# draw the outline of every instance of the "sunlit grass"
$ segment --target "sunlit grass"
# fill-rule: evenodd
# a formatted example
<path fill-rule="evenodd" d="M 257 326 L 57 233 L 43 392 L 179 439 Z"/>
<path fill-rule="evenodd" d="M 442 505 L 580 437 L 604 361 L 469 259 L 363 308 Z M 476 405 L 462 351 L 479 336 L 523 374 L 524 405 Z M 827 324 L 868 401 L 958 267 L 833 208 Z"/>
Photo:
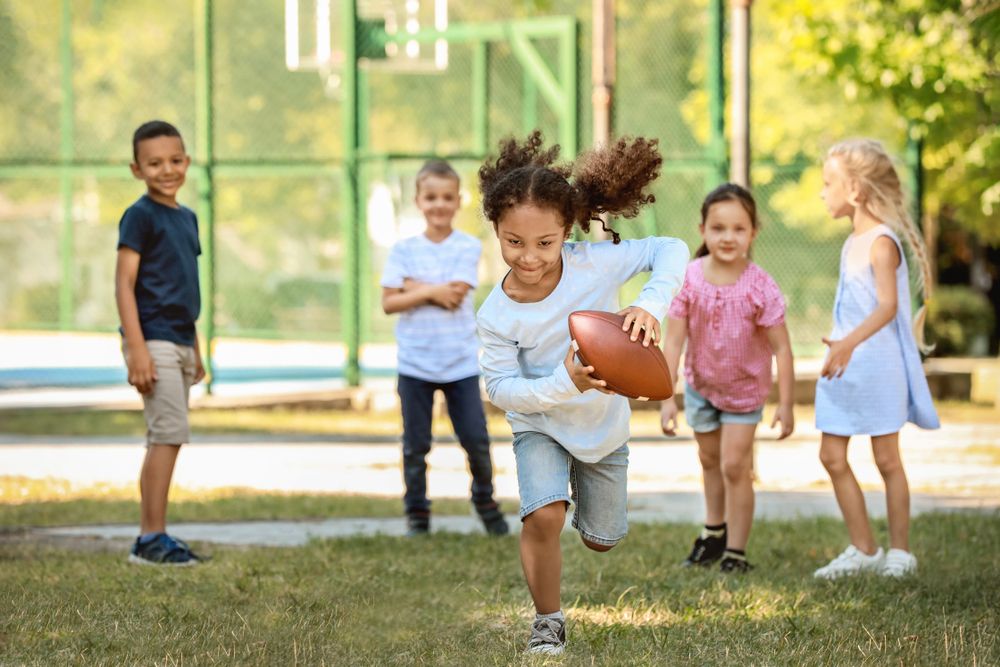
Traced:
<path fill-rule="evenodd" d="M 917 577 L 899 582 L 872 576 L 832 583 L 812 580 L 811 571 L 841 550 L 847 537 L 842 522 L 828 519 L 756 523 L 748 552 L 757 568 L 747 575 L 727 576 L 709 569 L 686 570 L 677 565 L 690 545 L 690 525 L 636 525 L 622 545 L 604 555 L 588 551 L 569 531 L 564 536 L 563 607 L 568 616 L 568 652 L 561 658 L 531 660 L 522 655 L 532 611 L 519 563 L 516 539 L 439 533 L 420 540 L 380 537 L 318 541 L 290 549 L 209 547 L 214 559 L 204 566 L 182 571 L 129 567 L 119 550 L 81 552 L 45 544 L 0 541 L 0 595 L 6 612 L 0 615 L 0 662 L 7 664 L 209 664 L 221 662 L 245 665 L 805 665 L 899 664 L 910 665 L 991 665 L 1000 662 L 996 601 L 1000 591 L 1000 514 L 919 515 L 913 522 L 913 547 L 921 562 Z M 885 543 L 886 523 L 876 522 L 876 536 Z"/>
<path fill-rule="evenodd" d="M 288 493 L 231 487 L 226 488 L 192 489 L 173 485 L 170 492 L 169 517 L 173 522 L 198 521 L 288 520 L 346 517 L 397 517 L 402 515 L 402 501 L 397 498 L 341 494 L 318 494 Z M 77 485 L 62 479 L 37 479 L 15 476 L 0 476 L 0 528 L 111 523 L 133 523 L 137 521 L 139 496 L 137 486 L 105 484 Z M 436 515 L 466 515 L 471 512 L 469 501 L 458 499 L 441 498 L 433 500 Z M 500 499 L 507 511 L 514 511 L 517 506 L 515 501 Z"/>

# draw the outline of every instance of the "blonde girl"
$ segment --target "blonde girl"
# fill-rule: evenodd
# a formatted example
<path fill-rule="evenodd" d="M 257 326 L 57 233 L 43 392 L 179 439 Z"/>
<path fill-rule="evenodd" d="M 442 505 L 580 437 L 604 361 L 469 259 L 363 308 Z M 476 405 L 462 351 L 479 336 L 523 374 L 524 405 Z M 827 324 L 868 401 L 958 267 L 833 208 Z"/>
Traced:
<path fill-rule="evenodd" d="M 850 218 L 853 230 L 843 246 L 831 334 L 822 341 L 829 347 L 816 390 L 816 423 L 822 434 L 820 459 L 829 473 L 851 542 L 841 554 L 815 572 L 816 578 L 833 579 L 866 571 L 897 577 L 916 572 L 917 560 L 909 551 L 909 490 L 898 447 L 899 430 L 908 421 L 928 430 L 940 427 L 922 367 L 918 346 L 923 344 L 924 307 L 919 308 L 911 326 L 908 267 L 899 236 L 905 237 L 919 268 L 917 285 L 926 296 L 930 287 L 930 267 L 923 241 L 905 206 L 899 178 L 890 158 L 879 142 L 857 138 L 831 147 L 824 162 L 822 199 L 833 218 Z M 862 492 L 847 459 L 847 445 L 852 435 L 870 435 L 874 458 L 885 484 L 890 547 L 887 554 L 874 539 Z"/>

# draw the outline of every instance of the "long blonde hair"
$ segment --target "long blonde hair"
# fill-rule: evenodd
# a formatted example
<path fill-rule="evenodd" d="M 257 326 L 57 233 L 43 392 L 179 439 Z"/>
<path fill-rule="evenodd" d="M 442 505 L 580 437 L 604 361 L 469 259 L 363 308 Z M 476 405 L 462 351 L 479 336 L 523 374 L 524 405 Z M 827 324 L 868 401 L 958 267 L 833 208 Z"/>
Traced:
<path fill-rule="evenodd" d="M 924 294 L 921 304 L 913 319 L 913 330 L 919 348 L 926 354 L 934 348 L 925 344 L 924 327 L 926 315 L 926 305 L 931 296 L 933 282 L 929 257 L 922 235 L 916 226 L 905 204 L 901 184 L 891 158 L 880 142 L 868 139 L 849 139 L 832 146 L 827 153 L 826 159 L 836 158 L 845 171 L 848 177 L 856 181 L 860 190 L 860 200 L 857 204 L 862 206 L 873 216 L 890 227 L 907 242 L 911 255 L 916 259 L 920 269 L 916 274 L 916 287 Z"/>

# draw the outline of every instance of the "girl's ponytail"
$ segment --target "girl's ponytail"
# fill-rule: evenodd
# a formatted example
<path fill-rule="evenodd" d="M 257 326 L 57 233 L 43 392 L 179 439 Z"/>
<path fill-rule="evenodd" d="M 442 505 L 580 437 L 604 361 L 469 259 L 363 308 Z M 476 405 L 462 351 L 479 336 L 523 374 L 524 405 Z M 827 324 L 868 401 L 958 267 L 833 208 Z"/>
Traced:
<path fill-rule="evenodd" d="M 643 194 L 642 190 L 658 177 L 662 159 L 658 151 L 657 140 L 621 138 L 612 144 L 598 148 L 580 157 L 575 164 L 556 164 L 559 157 L 559 145 L 544 150 L 541 132 L 536 129 L 525 141 L 519 142 L 513 138 L 502 140 L 498 157 L 488 159 L 479 171 L 484 214 L 494 225 L 498 224 L 507 210 L 519 205 L 532 205 L 559 211 L 567 237 L 575 223 L 585 232 L 589 232 L 591 221 L 601 221 L 603 228 L 612 235 L 614 244 L 620 242 L 620 235 L 605 225 L 600 216 L 606 214 L 630 218 L 636 216 L 642 206 L 656 200 L 652 194 Z"/>
<path fill-rule="evenodd" d="M 622 137 L 612 143 L 584 154 L 577 161 L 573 169 L 574 187 L 577 193 L 577 220 L 584 231 L 589 231 L 590 222 L 595 221 L 601 222 L 603 230 L 611 234 L 614 243 L 620 242 L 620 235 L 606 225 L 601 216 L 605 214 L 627 218 L 636 217 L 642 206 L 654 202 L 656 198 L 651 194 L 643 194 L 643 190 L 659 176 L 662 160 L 656 139 Z"/>

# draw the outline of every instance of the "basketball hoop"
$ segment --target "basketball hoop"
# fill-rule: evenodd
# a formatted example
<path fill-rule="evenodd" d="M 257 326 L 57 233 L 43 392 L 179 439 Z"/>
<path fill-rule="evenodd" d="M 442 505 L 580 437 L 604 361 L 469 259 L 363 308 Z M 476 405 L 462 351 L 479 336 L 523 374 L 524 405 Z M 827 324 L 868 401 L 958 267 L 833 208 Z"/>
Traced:
<path fill-rule="evenodd" d="M 417 73 L 443 72 L 448 66 L 448 40 L 443 38 L 434 40 L 432 44 L 423 44 L 416 39 L 407 40 L 406 36 L 429 30 L 444 31 L 448 26 L 448 0 L 357 0 L 357 18 L 359 31 L 358 65 L 367 69 Z M 339 44 L 341 32 L 339 16 L 332 9 L 332 0 L 285 0 L 285 65 L 289 72 L 314 71 L 318 73 L 328 96 L 338 97 L 345 62 L 343 49 Z"/>

